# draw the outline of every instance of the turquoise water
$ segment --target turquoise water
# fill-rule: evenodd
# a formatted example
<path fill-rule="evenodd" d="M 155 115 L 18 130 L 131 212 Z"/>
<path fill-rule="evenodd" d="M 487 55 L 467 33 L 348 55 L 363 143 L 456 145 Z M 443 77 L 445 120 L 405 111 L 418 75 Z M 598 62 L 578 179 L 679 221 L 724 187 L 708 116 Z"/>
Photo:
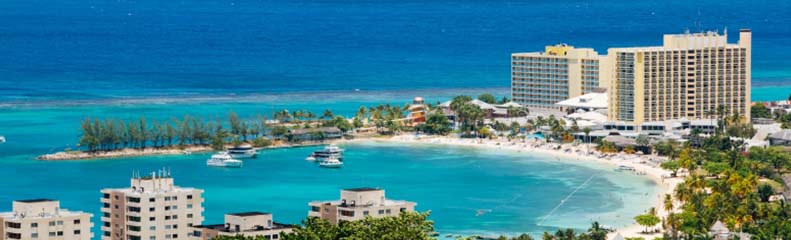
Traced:
<path fill-rule="evenodd" d="M 51 106 L 5 107 L 0 113 L 0 134 L 8 137 L 8 142 L 0 145 L 0 174 L 11 181 L 0 181 L 0 210 L 8 210 L 12 200 L 30 198 L 55 198 L 61 200 L 64 208 L 89 211 L 95 214 L 95 233 L 98 233 L 100 188 L 127 186 L 132 171 L 148 172 L 162 167 L 171 167 L 178 185 L 206 189 L 206 223 L 220 222 L 224 212 L 257 210 L 274 212 L 278 221 L 296 223 L 306 216 L 308 201 L 338 198 L 340 188 L 370 186 L 386 188 L 390 198 L 416 201 L 420 211 L 431 210 L 438 230 L 444 233 L 473 234 L 501 234 L 552 231 L 558 227 L 584 228 L 593 220 L 599 220 L 610 226 L 622 226 L 631 222 L 631 217 L 645 210 L 656 195 L 655 184 L 646 178 L 612 171 L 612 167 L 588 163 L 572 164 L 547 156 L 531 154 L 470 149 L 465 147 L 425 146 L 376 143 L 357 143 L 342 146 L 348 149 L 345 166 L 340 170 L 323 169 L 303 160 L 314 147 L 264 151 L 261 158 L 247 161 L 243 169 L 217 169 L 204 166 L 209 154 L 198 154 L 186 156 L 162 156 L 101 160 L 51 162 L 34 160 L 36 155 L 62 150 L 79 139 L 79 120 L 86 116 L 125 118 L 135 118 L 142 114 L 151 119 L 167 119 L 187 113 L 204 116 L 222 117 L 231 109 L 246 117 L 267 112 L 274 107 L 305 108 L 317 111 L 329 108 L 346 115 L 352 114 L 362 104 L 378 102 L 405 103 L 414 93 L 344 98 L 321 96 L 305 97 L 277 105 L 273 102 L 226 102 L 138 104 L 103 104 Z M 592 175 L 597 176 L 540 226 L 538 222 L 569 193 Z M 475 216 L 477 209 L 492 210 L 481 216 Z"/>
<path fill-rule="evenodd" d="M 242 169 L 222 169 L 205 167 L 205 161 L 210 155 L 202 154 L 64 162 L 43 162 L 14 158 L 15 163 L 6 163 L 0 172 L 4 176 L 14 176 L 14 181 L 4 181 L 0 186 L 0 209 L 8 209 L 12 199 L 45 197 L 60 199 L 64 208 L 85 210 L 93 213 L 95 224 L 99 219 L 99 188 L 127 186 L 132 169 L 147 172 L 163 167 L 171 168 L 177 184 L 205 189 L 205 214 L 207 222 L 221 222 L 223 213 L 255 210 L 273 212 L 278 221 L 297 222 L 307 215 L 307 201 L 337 199 L 341 188 L 368 186 L 385 188 L 389 198 L 417 201 L 420 211 L 431 210 L 438 231 L 445 233 L 473 234 L 511 234 L 521 232 L 553 231 L 558 227 L 584 228 L 594 219 L 612 226 L 621 226 L 629 223 L 632 216 L 641 212 L 655 197 L 654 183 L 642 177 L 612 171 L 610 166 L 578 165 L 560 162 L 551 157 L 471 149 L 464 147 L 425 146 L 378 143 L 342 144 L 347 150 L 344 167 L 340 169 L 325 169 L 303 159 L 316 148 L 295 148 L 263 151 L 258 159 L 248 160 Z M 590 176 L 596 177 L 573 196 L 540 226 L 536 225 L 554 206 Z M 477 209 L 484 209 L 488 213 L 476 217 Z M 639 203 L 639 207 L 625 206 L 626 202 Z"/>

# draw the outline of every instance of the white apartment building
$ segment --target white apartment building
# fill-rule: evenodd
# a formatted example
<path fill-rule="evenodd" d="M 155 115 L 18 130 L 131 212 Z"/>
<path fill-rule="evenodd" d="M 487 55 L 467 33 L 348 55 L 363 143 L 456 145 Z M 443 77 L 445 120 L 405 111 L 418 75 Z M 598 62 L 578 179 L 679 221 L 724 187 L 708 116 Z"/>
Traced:
<path fill-rule="evenodd" d="M 176 239 L 190 239 L 193 232 L 192 226 L 200 225 L 203 220 L 202 194 L 204 190 L 174 186 L 174 179 L 165 171 L 161 171 L 160 174 L 153 173 L 147 177 L 133 177 L 129 188 L 108 188 L 101 191 L 103 195 L 101 199 L 102 205 L 101 227 L 103 240 L 153 240 Z"/>
<path fill-rule="evenodd" d="M 335 224 L 345 221 L 353 221 L 360 220 L 368 216 L 375 217 L 396 216 L 403 212 L 412 212 L 417 204 L 413 202 L 398 200 L 385 199 L 385 191 L 382 189 L 364 187 L 366 188 L 359 188 L 345 189 L 341 190 L 341 199 L 332 201 L 314 201 L 309 203 L 310 209 L 308 216 L 321 218 Z"/>
<path fill-rule="evenodd" d="M 21 200 L 13 201 L 12 206 L 12 212 L 0 212 L 0 239 L 5 240 L 17 239 L 32 240 L 89 240 L 94 236 L 91 232 L 92 225 L 91 220 L 92 214 L 76 211 L 71 211 L 60 208 L 60 202 L 56 200 L 44 199 L 33 199 L 29 200 Z"/>

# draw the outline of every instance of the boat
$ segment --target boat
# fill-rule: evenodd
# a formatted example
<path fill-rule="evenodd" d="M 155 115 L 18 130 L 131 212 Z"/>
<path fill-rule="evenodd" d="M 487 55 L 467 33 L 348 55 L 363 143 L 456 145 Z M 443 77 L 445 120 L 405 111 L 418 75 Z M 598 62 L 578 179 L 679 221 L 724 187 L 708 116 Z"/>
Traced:
<path fill-rule="evenodd" d="M 238 168 L 242 167 L 243 163 L 241 160 L 238 160 L 231 157 L 231 155 L 226 152 L 220 152 L 220 153 L 212 155 L 210 159 L 206 161 L 207 165 L 207 166 L 218 167 L 223 167 Z"/>
<path fill-rule="evenodd" d="M 305 159 L 307 161 L 315 161 L 317 160 L 316 157 L 312 154 Z"/>
<path fill-rule="evenodd" d="M 5 143 L 6 142 L 6 138 L 4 136 L 0 136 L 0 144 Z"/>
<path fill-rule="evenodd" d="M 239 146 L 233 147 L 228 149 L 228 154 L 233 158 L 255 158 L 257 157 L 257 153 L 255 149 L 250 145 L 248 144 L 244 144 Z"/>
<path fill-rule="evenodd" d="M 328 168 L 339 168 L 344 164 L 339 159 L 332 157 L 325 159 L 319 163 L 320 168 L 321 167 Z"/>
<path fill-rule="evenodd" d="M 336 145 L 329 145 L 324 148 L 324 149 L 316 151 L 311 155 L 316 159 L 321 160 L 322 160 L 330 158 L 335 158 L 341 162 L 343 158 L 343 154 L 344 150 Z"/>

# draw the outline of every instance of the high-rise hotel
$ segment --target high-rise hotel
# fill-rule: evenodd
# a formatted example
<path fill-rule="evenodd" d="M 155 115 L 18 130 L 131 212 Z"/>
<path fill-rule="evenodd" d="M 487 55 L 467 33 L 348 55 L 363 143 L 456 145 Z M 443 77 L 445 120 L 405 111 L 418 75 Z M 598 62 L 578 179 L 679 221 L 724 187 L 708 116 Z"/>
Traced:
<path fill-rule="evenodd" d="M 163 171 L 159 174 L 153 174 L 147 177 L 135 177 L 131 179 L 131 186 L 127 188 L 109 189 L 102 189 L 103 196 L 100 200 L 103 204 L 101 222 L 102 240 L 148 240 L 171 239 L 192 239 L 193 226 L 199 226 L 203 220 L 202 196 L 203 190 L 192 188 L 175 187 L 173 178 Z"/>
<path fill-rule="evenodd" d="M 640 124 L 649 121 L 660 121 L 685 118 L 689 120 L 715 118 L 718 107 L 722 106 L 729 116 L 737 113 L 749 122 L 750 116 L 751 50 L 751 30 L 740 30 L 738 44 L 727 44 L 727 33 L 721 35 L 716 32 L 685 34 L 664 34 L 664 46 L 648 47 L 610 48 L 608 52 L 608 60 L 614 65 L 606 74 L 610 82 L 608 119 Z"/>
<path fill-rule="evenodd" d="M 512 54 L 511 61 L 512 97 L 513 101 L 529 108 L 558 109 L 555 103 L 587 93 L 593 92 L 596 88 L 602 87 L 600 79 L 600 57 L 595 50 L 588 48 L 577 48 L 564 44 L 545 47 L 545 52 L 516 53 Z"/>

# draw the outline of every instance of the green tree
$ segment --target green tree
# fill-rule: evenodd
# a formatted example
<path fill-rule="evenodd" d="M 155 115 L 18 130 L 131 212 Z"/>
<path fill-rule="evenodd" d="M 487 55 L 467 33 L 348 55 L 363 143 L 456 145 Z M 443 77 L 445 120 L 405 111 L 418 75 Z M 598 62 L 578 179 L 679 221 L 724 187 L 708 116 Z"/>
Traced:
<path fill-rule="evenodd" d="M 754 103 L 750 109 L 750 114 L 752 118 L 772 118 L 772 116 L 771 112 L 764 104 L 760 103 Z"/>
<path fill-rule="evenodd" d="M 678 175 L 677 174 L 678 171 L 681 167 L 678 161 L 676 160 L 668 160 L 670 161 L 666 161 L 660 164 L 660 167 L 664 169 L 672 172 L 672 176 L 674 177 Z"/>
<path fill-rule="evenodd" d="M 653 227 L 661 221 L 656 215 L 648 214 L 641 214 L 643 215 L 639 215 L 634 218 L 636 222 L 640 225 L 645 227 L 645 232 L 649 232 L 649 227 Z"/>
<path fill-rule="evenodd" d="M 486 93 L 479 95 L 477 99 L 484 102 L 491 104 L 496 104 L 497 102 L 496 98 L 491 94 L 487 93 Z"/>

